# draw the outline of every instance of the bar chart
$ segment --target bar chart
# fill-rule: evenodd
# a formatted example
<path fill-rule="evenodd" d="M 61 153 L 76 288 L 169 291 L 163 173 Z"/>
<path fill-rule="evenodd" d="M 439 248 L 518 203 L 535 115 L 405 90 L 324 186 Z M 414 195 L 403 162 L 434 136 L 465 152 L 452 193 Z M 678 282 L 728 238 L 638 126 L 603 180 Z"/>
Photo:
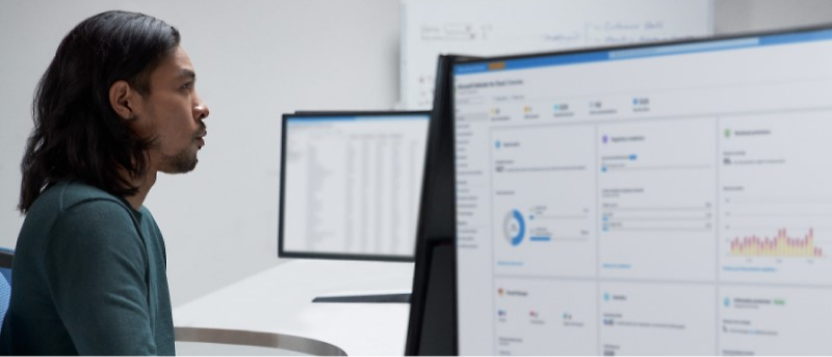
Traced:
<path fill-rule="evenodd" d="M 761 256 L 778 257 L 823 257 L 823 250 L 815 245 L 813 228 L 809 230 L 804 237 L 790 237 L 786 229 L 780 229 L 773 237 L 763 237 L 753 236 L 740 238 L 738 237 L 731 241 L 731 256 L 750 256 L 757 257 Z"/>

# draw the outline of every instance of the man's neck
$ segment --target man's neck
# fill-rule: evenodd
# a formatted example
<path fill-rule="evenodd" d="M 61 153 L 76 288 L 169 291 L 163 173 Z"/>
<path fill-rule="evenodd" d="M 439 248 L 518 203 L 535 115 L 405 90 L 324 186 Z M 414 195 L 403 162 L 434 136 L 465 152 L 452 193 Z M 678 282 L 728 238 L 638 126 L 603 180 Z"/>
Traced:
<path fill-rule="evenodd" d="M 150 190 L 155 183 L 157 176 L 157 172 L 154 170 L 149 170 L 143 177 L 132 180 L 133 185 L 138 188 L 138 192 L 134 195 L 130 196 L 126 196 L 125 198 L 134 210 L 138 210 L 143 204 Z"/>

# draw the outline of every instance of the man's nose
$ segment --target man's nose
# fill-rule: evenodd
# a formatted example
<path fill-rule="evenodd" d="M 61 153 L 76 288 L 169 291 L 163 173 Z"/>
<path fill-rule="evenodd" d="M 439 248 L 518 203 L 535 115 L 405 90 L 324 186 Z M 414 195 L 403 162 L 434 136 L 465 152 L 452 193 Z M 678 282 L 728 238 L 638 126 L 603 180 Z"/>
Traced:
<path fill-rule="evenodd" d="M 209 116 L 210 115 L 210 111 L 207 105 L 204 101 L 201 100 L 201 98 L 197 97 L 196 105 L 194 108 L 194 117 L 199 120 L 203 120 Z"/>

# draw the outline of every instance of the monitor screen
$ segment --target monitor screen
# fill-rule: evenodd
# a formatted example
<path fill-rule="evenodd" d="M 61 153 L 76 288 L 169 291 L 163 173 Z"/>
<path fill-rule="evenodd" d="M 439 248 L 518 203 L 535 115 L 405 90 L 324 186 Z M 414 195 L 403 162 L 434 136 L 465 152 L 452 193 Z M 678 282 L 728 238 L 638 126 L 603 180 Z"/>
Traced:
<path fill-rule="evenodd" d="M 517 354 L 619 355 L 832 354 L 827 322 L 832 321 L 832 142 L 832 29 L 815 29 L 771 34 L 505 58 L 459 64 L 454 66 L 459 347 L 462 354 L 489 355 Z"/>
<path fill-rule="evenodd" d="M 405 261 L 413 261 L 417 219 L 424 164 L 430 112 L 416 112 L 330 113 L 320 112 L 304 114 L 288 114 L 283 116 L 283 127 L 280 222 L 278 247 L 280 257 Z"/>

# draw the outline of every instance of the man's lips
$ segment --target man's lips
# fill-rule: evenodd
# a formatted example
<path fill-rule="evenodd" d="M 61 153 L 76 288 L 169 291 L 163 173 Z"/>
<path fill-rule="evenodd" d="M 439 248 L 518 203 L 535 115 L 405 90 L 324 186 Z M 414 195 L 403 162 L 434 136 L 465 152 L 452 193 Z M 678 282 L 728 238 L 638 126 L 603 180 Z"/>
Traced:
<path fill-rule="evenodd" d="M 203 131 L 199 133 L 198 133 L 196 137 L 195 136 L 195 141 L 197 141 L 201 147 L 205 145 L 205 142 L 204 137 L 207 136 L 207 131 Z"/>

